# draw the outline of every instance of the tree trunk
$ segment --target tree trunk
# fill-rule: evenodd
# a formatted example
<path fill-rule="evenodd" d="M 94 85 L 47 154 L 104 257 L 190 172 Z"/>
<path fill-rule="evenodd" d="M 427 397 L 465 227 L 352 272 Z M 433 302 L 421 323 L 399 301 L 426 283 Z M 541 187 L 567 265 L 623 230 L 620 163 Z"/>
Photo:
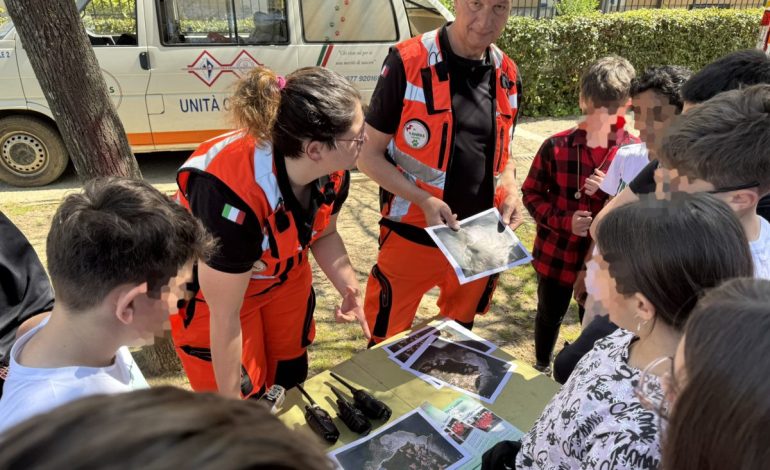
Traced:
<path fill-rule="evenodd" d="M 81 181 L 107 175 L 141 178 L 139 167 L 132 153 L 122 124 L 107 91 L 106 83 L 77 11 L 74 0 L 6 0 L 6 7 L 29 58 L 31 65 L 40 84 L 74 166 Z"/>
<path fill-rule="evenodd" d="M 117 176 L 141 178 L 141 173 L 129 145 L 124 128 L 110 99 L 102 73 L 77 11 L 74 0 L 5 0 L 6 7 L 28 56 L 80 180 L 84 181 L 99 176 Z M 181 367 L 170 338 L 156 339 L 155 346 L 144 348 L 136 356 L 149 376 L 181 371 Z"/>

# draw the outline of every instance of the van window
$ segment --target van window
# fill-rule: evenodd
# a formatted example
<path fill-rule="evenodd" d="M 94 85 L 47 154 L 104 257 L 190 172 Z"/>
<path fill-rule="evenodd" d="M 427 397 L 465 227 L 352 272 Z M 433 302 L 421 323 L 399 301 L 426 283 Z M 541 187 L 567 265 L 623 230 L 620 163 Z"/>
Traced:
<path fill-rule="evenodd" d="M 407 0 L 405 4 L 412 36 L 419 35 L 437 29 L 446 23 L 446 20 L 441 13 L 431 3 L 426 0 Z"/>
<path fill-rule="evenodd" d="M 90 41 L 93 46 L 137 46 L 136 0 L 114 0 L 112 1 L 92 1 L 83 9 L 81 16 L 85 29 Z"/>
<path fill-rule="evenodd" d="M 398 33 L 395 14 L 391 0 L 342 0 L 335 2 L 319 0 L 300 0 L 304 42 L 308 43 L 343 42 L 395 42 L 398 38 Z"/>
<path fill-rule="evenodd" d="M 158 6 L 162 43 L 166 45 L 206 45 L 239 44 L 243 45 L 258 44 L 286 44 L 289 40 L 288 26 L 285 0 L 158 0 Z"/>

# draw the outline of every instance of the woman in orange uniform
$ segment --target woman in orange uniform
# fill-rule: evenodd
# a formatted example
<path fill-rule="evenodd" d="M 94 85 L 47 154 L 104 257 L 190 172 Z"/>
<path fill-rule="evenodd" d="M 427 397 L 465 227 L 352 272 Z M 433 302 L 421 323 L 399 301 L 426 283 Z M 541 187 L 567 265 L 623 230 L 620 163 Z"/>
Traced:
<path fill-rule="evenodd" d="M 284 78 L 261 66 L 240 81 L 230 102 L 233 115 L 240 128 L 202 143 L 178 172 L 179 198 L 220 241 L 217 253 L 197 265 L 198 294 L 172 318 L 172 334 L 179 355 L 194 391 L 215 391 L 234 397 L 259 396 L 274 383 L 288 388 L 305 380 L 308 368 L 307 348 L 315 336 L 313 313 L 315 305 L 309 251 L 343 299 L 336 311 L 336 321 L 359 321 L 366 337 L 370 336 L 362 308 L 359 285 L 342 240 L 336 229 L 336 217 L 347 196 L 350 182 L 349 169 L 354 167 L 364 140 L 364 120 L 359 92 L 341 76 L 325 68 L 303 68 Z"/>

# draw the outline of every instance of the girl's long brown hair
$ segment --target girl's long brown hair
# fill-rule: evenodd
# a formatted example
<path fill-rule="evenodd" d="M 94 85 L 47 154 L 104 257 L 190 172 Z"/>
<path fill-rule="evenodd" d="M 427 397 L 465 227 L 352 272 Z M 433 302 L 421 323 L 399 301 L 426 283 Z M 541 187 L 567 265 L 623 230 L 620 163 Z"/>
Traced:
<path fill-rule="evenodd" d="M 663 450 L 663 470 L 762 470 L 770 468 L 770 390 L 770 281 L 744 278 L 731 280 L 710 291 L 697 305 L 685 328 L 684 348 L 686 384 L 678 392 L 666 432 Z"/>

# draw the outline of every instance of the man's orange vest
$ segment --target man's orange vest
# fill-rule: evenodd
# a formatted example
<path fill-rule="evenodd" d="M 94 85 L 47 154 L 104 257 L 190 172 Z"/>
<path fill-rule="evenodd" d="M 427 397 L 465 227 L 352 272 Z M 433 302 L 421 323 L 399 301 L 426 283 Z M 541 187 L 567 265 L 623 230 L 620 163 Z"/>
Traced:
<path fill-rule="evenodd" d="M 405 41 L 396 45 L 404 65 L 406 77 L 406 86 L 400 123 L 389 145 L 389 152 L 396 165 L 405 177 L 435 197 L 442 199 L 454 137 L 452 99 L 447 65 L 440 48 L 439 29 Z M 518 105 L 517 70 L 515 63 L 494 45 L 490 45 L 489 53 L 495 67 L 496 126 L 493 170 L 496 183 L 509 159 L 509 145 L 512 138 Z M 382 215 L 389 220 L 425 227 L 423 212 L 408 201 L 395 195 L 383 199 Z M 496 201 L 501 198 L 501 187 L 496 192 Z"/>
<path fill-rule="evenodd" d="M 338 171 L 322 179 L 325 202 L 319 206 L 314 218 L 311 239 L 304 244 L 300 240 L 300 236 L 293 217 L 286 207 L 279 187 L 271 144 L 260 144 L 243 130 L 238 130 L 214 138 L 202 143 L 178 171 L 177 182 L 180 190 L 176 196 L 181 204 L 189 209 L 187 183 L 191 172 L 205 172 L 214 176 L 228 186 L 248 207 L 238 209 L 252 211 L 260 222 L 263 234 L 261 258 L 255 262 L 252 273 L 252 281 L 246 296 L 255 295 L 276 284 L 282 283 L 292 268 L 307 260 L 306 249 L 322 234 L 329 224 L 334 202 L 347 176 L 345 171 Z"/>

